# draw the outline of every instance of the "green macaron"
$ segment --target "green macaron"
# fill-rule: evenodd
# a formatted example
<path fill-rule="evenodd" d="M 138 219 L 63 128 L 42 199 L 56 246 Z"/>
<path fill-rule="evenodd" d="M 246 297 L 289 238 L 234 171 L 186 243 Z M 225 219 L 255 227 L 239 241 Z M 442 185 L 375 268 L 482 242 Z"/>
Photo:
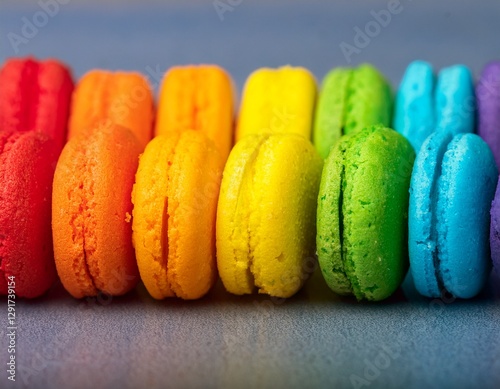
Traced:
<path fill-rule="evenodd" d="M 368 126 L 378 124 L 389 125 L 392 111 L 392 92 L 389 84 L 377 69 L 368 64 L 363 64 L 356 68 L 336 68 L 330 71 L 324 79 L 316 108 L 313 132 L 313 142 L 321 157 L 326 158 L 331 148 L 342 135 L 357 132 Z"/>
<path fill-rule="evenodd" d="M 318 257 L 323 276 L 330 288 L 339 295 L 353 295 L 359 300 L 368 300 L 377 301 L 387 298 L 399 287 L 408 269 L 407 236 L 408 227 L 407 220 L 410 180 L 415 154 L 411 145 L 403 136 L 389 128 L 378 125 L 366 128 L 357 133 L 344 136 L 334 145 L 324 165 L 318 199 L 317 222 L 317 245 Z"/>

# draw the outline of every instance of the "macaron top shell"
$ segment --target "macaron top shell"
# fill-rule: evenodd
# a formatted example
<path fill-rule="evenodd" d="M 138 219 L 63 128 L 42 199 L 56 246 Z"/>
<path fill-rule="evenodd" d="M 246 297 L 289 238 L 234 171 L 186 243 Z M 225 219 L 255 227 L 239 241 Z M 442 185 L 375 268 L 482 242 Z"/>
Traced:
<path fill-rule="evenodd" d="M 494 155 L 498 167 L 500 167 L 500 61 L 495 61 L 486 65 L 476 86 L 476 96 L 478 108 L 478 133 L 489 145 Z"/>
<path fill-rule="evenodd" d="M 378 124 L 389 125 L 391 117 L 392 101 L 390 86 L 377 69 L 368 64 L 364 64 L 355 69 L 347 68 L 337 68 L 329 72 L 325 78 L 319 97 L 314 120 L 313 141 L 318 151 L 323 158 L 327 157 L 331 148 L 342 135 L 357 132 L 370 125 Z"/>
<path fill-rule="evenodd" d="M 244 89 L 241 103 L 236 132 L 236 142 L 249 134 L 280 133 L 293 133 L 301 135 L 307 139 L 311 139 L 311 130 L 314 106 L 316 98 L 316 82 L 314 77 L 306 68 L 285 66 L 277 69 L 262 68 L 255 71 L 248 77 Z"/>
<path fill-rule="evenodd" d="M 381 300 L 391 295 L 403 281 L 407 268 L 406 247 L 408 189 L 414 153 L 408 141 L 393 130 L 379 126 L 373 126 L 355 134 L 343 137 L 334 147 L 325 162 L 318 199 L 317 232 L 317 244 L 318 256 L 323 275 L 330 288 L 337 293 L 344 295 L 353 295 L 359 300 Z"/>
<path fill-rule="evenodd" d="M 484 284 L 490 268 L 490 254 L 488 242 L 489 232 L 489 212 L 497 181 L 498 173 L 491 151 L 484 141 L 474 134 L 459 134 L 454 136 L 451 132 L 442 131 L 434 133 L 425 141 L 417 157 L 411 181 L 410 194 L 409 248 L 412 273 L 417 290 L 422 294 L 429 297 L 440 297 L 446 290 L 457 297 L 470 298 L 478 293 Z"/>
<path fill-rule="evenodd" d="M 63 63 L 50 59 L 41 62 L 31 58 L 13 58 L 8 60 L 0 70 L 0 102 L 0 128 L 4 131 L 42 131 L 54 139 L 57 145 L 61 150 L 66 140 L 67 128 L 71 96 L 73 89 L 73 83 L 70 71 Z"/>
<path fill-rule="evenodd" d="M 315 207 L 322 163 L 321 159 L 308 140 L 296 134 L 265 134 L 245 137 L 233 148 L 224 170 L 217 213 L 217 264 L 222 281 L 227 290 L 236 294 L 252 293 L 256 289 L 261 293 L 282 297 L 289 297 L 298 291 L 307 277 L 306 268 L 308 261 L 314 261 Z"/>
<path fill-rule="evenodd" d="M 58 146 L 48 135 L 38 132 L 0 132 L 0 294 L 7 294 L 7 277 L 15 276 L 15 291 L 17 296 L 30 298 L 40 296 L 52 285 L 56 277 L 53 255 L 51 225 L 50 226 L 52 181 L 58 153 Z"/>
<path fill-rule="evenodd" d="M 132 210 L 131 193 L 141 147 L 135 136 L 129 130 L 116 126 L 97 129 L 88 136 L 76 137 L 68 141 L 62 152 L 57 165 L 54 178 L 52 218 L 54 249 L 57 271 L 66 290 L 75 297 L 94 296 L 100 291 L 112 295 L 120 295 L 126 293 L 138 282 L 139 276 L 132 244 L 131 214 Z"/>

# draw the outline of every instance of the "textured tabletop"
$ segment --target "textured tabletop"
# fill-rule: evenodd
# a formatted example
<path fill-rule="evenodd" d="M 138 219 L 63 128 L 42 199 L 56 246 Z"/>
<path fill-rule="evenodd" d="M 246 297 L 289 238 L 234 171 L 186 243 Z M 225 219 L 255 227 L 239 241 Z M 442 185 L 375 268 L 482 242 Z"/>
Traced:
<path fill-rule="evenodd" d="M 359 388 L 500 388 L 500 279 L 493 273 L 485 290 L 475 299 L 460 302 L 448 296 L 433 300 L 419 297 L 409 278 L 393 298 L 379 304 L 361 303 L 332 294 L 318 273 L 314 274 L 301 292 L 286 301 L 262 296 L 231 297 L 220 284 L 200 301 L 152 300 L 142 285 L 125 297 L 73 300 L 58 283 L 45 297 L 31 301 L 17 301 L 17 371 L 15 384 L 7 380 L 6 364 L 8 357 L 7 300 L 0 297 L 0 358 L 3 368 L 0 372 L 0 388 L 247 388 L 300 388 L 304 387 Z M 132 69 L 145 73 L 156 88 L 164 70 L 175 64 L 216 63 L 228 69 L 240 90 L 247 75 L 260 66 L 301 65 L 311 69 L 319 81 L 330 68 L 368 62 L 375 64 L 396 87 L 408 62 L 418 58 L 430 61 L 438 68 L 455 63 L 468 64 L 476 76 L 487 61 L 500 58 L 500 3 L 496 1 L 469 2 L 459 1 L 421 2 L 406 0 L 359 2 L 280 1 L 214 0 L 186 4 L 182 2 L 46 0 L 27 2 L 1 0 L 0 7 L 0 62 L 13 55 L 61 58 L 70 65 L 76 78 L 91 68 Z M 365 30 L 366 40 L 358 33 Z"/>

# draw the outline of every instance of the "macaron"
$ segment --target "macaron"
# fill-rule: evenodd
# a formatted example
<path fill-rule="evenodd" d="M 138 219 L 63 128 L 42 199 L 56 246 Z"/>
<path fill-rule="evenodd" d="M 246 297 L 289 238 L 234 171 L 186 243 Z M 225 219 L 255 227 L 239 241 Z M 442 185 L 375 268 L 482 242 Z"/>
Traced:
<path fill-rule="evenodd" d="M 0 136 L 0 294 L 8 294 L 7 284 L 13 280 L 15 287 L 15 294 L 20 297 L 35 298 L 46 292 L 56 279 L 56 274 L 52 247 L 51 218 L 51 199 L 53 175 L 59 151 L 57 143 L 46 134 L 36 131 L 23 132 L 1 131 Z"/>
<path fill-rule="evenodd" d="M 179 66 L 173 67 L 165 74 L 159 96 L 155 130 L 156 135 L 169 134 L 177 131 L 194 130 L 203 132 L 207 137 L 213 141 L 220 152 L 225 161 L 233 144 L 234 112 L 234 96 L 233 85 L 230 75 L 223 69 L 214 65 L 200 65 L 198 66 Z"/>
<path fill-rule="evenodd" d="M 439 130 L 451 131 L 453 134 L 474 132 L 475 120 L 475 101 L 472 75 L 469 69 L 463 65 L 456 65 L 444 68 L 440 71 L 436 79 L 431 65 L 423 61 L 413 61 L 407 68 L 401 82 L 397 93 L 394 111 L 393 122 L 394 129 L 407 137 L 417 153 L 425 139 L 433 132 Z"/>
<path fill-rule="evenodd" d="M 254 71 L 246 80 L 241 103 L 236 131 L 236 142 L 249 134 L 280 133 L 293 133 L 301 135 L 307 139 L 311 139 L 311 129 L 317 90 L 315 78 L 306 68 L 285 66 L 277 69 L 263 68 Z"/>
<path fill-rule="evenodd" d="M 102 70 L 92 70 L 84 75 L 77 84 L 72 98 L 68 134 L 68 140 L 82 133 L 88 133 L 97 129 L 108 127 L 113 124 L 129 129 L 137 137 L 143 149 L 151 138 L 153 133 L 154 108 L 153 103 L 153 98 L 150 86 L 146 78 L 138 72 L 113 72 Z"/>
<path fill-rule="evenodd" d="M 404 280 L 408 266 L 407 243 L 408 218 L 408 191 L 415 154 L 409 142 L 397 132 L 382 126 L 371 126 L 353 134 L 342 137 L 333 147 L 324 165 L 318 199 L 317 222 L 317 236 L 316 240 L 319 263 L 324 278 L 329 287 L 339 295 L 354 295 L 357 300 L 380 301 L 392 295 Z"/>
<path fill-rule="evenodd" d="M 495 192 L 498 177 L 498 173 L 492 152 L 484 141 L 476 134 L 456 134 L 446 131 L 440 131 L 432 134 L 425 140 L 416 158 L 411 180 L 409 214 L 409 251 L 412 276 L 417 289 L 423 296 L 439 298 L 447 292 L 458 298 L 470 298 L 479 293 L 486 281 L 491 265 L 489 241 L 490 223 L 489 211 Z"/>
<path fill-rule="evenodd" d="M 330 71 L 324 79 L 315 113 L 313 135 L 313 142 L 319 153 L 323 158 L 327 157 L 331 148 L 342 135 L 357 132 L 370 125 L 381 124 L 386 126 L 390 125 L 392 106 L 392 97 L 390 85 L 376 68 L 368 64 L 363 64 L 356 68 L 336 68 Z"/>
<path fill-rule="evenodd" d="M 299 290 L 308 276 L 308 271 L 315 263 L 315 230 L 316 201 L 323 161 L 312 145 L 303 135 L 290 134 L 272 134 L 250 135 L 241 139 L 232 150 L 224 169 L 217 211 L 216 231 L 217 265 L 220 277 L 227 291 L 238 295 L 249 294 L 255 291 L 277 297 L 290 297 Z"/>
<path fill-rule="evenodd" d="M 67 123 L 73 86 L 72 76 L 68 67 L 61 62 L 51 59 L 40 61 L 30 57 L 26 58 L 12 58 L 6 61 L 0 70 L 0 131 L 14 132 L 39 131 L 45 133 L 54 139 L 60 151 L 66 141 L 67 131 Z"/>
<path fill-rule="evenodd" d="M 497 186 L 494 198 L 491 207 L 490 213 L 491 217 L 490 234 L 490 241 L 491 257 L 493 262 L 494 268 L 499 275 L 500 273 L 500 186 L 497 182 Z"/>
<path fill-rule="evenodd" d="M 70 294 L 76 298 L 101 294 L 121 295 L 132 289 L 139 280 L 139 274 L 132 244 L 132 209 L 131 194 L 142 146 L 132 132 L 116 125 L 112 126 L 97 128 L 88 134 L 71 138 L 64 148 L 58 161 L 54 177 L 52 201 L 52 225 L 56 268 L 63 285 Z"/>
<path fill-rule="evenodd" d="M 500 167 L 500 61 L 496 61 L 488 64 L 484 67 L 480 78 L 476 86 L 476 95 L 478 114 L 478 134 L 484 139 L 491 149 L 498 167 Z"/>
<path fill-rule="evenodd" d="M 152 296 L 157 299 L 176 296 L 185 299 L 196 299 L 206 294 L 216 281 L 217 271 L 215 256 L 215 216 L 224 161 L 215 145 L 202 131 L 186 130 L 157 136 L 148 144 L 140 159 L 132 195 L 133 209 L 132 237 L 139 269 L 144 285 Z"/>

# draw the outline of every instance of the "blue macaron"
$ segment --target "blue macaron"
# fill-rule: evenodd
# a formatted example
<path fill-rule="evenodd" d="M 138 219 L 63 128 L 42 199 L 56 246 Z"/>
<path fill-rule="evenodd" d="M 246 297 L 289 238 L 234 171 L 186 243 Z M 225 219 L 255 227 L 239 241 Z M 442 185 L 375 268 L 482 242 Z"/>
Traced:
<path fill-rule="evenodd" d="M 396 97 L 393 120 L 393 127 L 407 138 L 417 153 L 426 138 L 435 131 L 447 130 L 454 134 L 474 132 L 475 123 L 475 99 L 472 75 L 469 69 L 463 65 L 456 65 L 442 69 L 435 78 L 431 64 L 423 61 L 413 61 L 407 68 L 402 80 Z"/>
<path fill-rule="evenodd" d="M 425 140 L 415 161 L 410 187 L 409 216 L 409 247 L 410 267 L 417 290 L 423 295 L 430 297 L 441 297 L 446 291 L 459 298 L 470 298 L 479 293 L 485 283 L 491 267 L 491 260 L 489 244 L 490 208 L 495 192 L 498 176 L 498 172 L 492 152 L 486 143 L 476 134 L 455 134 L 451 131 L 436 131 Z"/>

